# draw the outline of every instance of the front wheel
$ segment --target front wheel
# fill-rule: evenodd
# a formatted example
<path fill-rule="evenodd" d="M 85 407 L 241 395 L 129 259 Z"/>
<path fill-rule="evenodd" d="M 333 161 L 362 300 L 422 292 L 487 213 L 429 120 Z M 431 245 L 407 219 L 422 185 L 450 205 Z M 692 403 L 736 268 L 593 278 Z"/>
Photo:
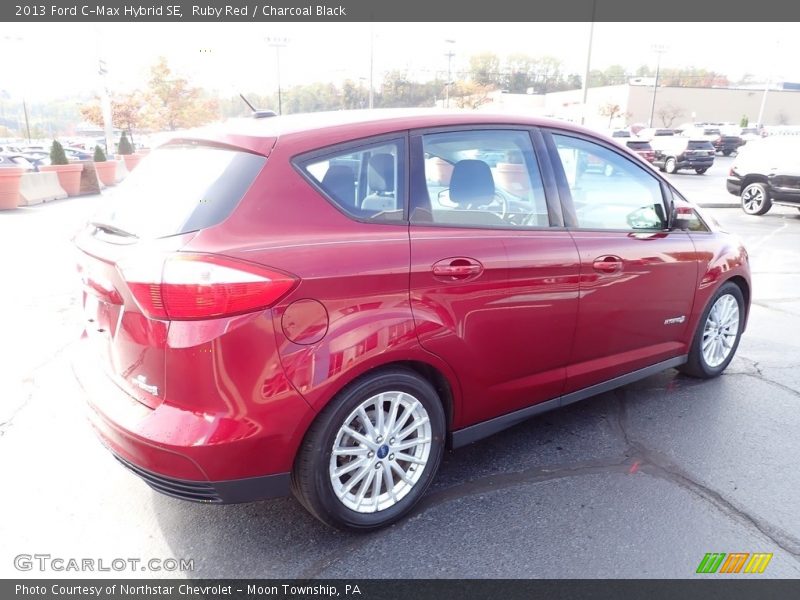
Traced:
<path fill-rule="evenodd" d="M 741 194 L 742 208 L 745 213 L 751 215 L 762 215 L 767 213 L 770 209 L 772 204 L 766 184 L 758 182 L 748 184 L 742 191 Z"/>
<path fill-rule="evenodd" d="M 706 167 L 704 168 L 696 168 L 695 170 L 698 175 L 701 175 L 707 172 L 708 168 Z"/>
<path fill-rule="evenodd" d="M 732 153 L 732 151 L 730 150 L 723 150 L 722 153 L 726 157 L 731 155 Z"/>
<path fill-rule="evenodd" d="M 669 174 L 674 174 L 677 170 L 677 161 L 673 158 L 668 158 L 665 163 L 665 171 Z"/>
<path fill-rule="evenodd" d="M 307 434 L 297 458 L 292 475 L 293 492 L 300 502 L 320 521 L 336 528 L 365 531 L 387 526 L 406 515 L 420 499 L 436 474 L 443 454 L 445 430 L 444 411 L 437 392 L 430 383 L 410 369 L 397 368 L 368 375 L 346 388 L 320 413 Z"/>
<path fill-rule="evenodd" d="M 693 339 L 687 362 L 679 369 L 686 374 L 698 378 L 711 378 L 720 375 L 731 361 L 738 347 L 744 324 L 744 301 L 741 289 L 733 282 L 726 282 L 715 293 L 702 315 Z"/>

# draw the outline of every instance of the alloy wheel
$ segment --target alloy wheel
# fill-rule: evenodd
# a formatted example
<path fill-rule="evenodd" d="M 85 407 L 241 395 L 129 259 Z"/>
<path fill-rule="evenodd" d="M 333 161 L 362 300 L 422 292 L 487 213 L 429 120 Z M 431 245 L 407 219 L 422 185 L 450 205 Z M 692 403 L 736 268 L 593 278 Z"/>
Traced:
<path fill-rule="evenodd" d="M 709 367 L 716 367 L 723 363 L 729 356 L 739 334 L 740 313 L 738 303 L 732 294 L 724 294 L 718 298 L 710 310 L 704 326 L 702 345 L 703 359 Z"/>

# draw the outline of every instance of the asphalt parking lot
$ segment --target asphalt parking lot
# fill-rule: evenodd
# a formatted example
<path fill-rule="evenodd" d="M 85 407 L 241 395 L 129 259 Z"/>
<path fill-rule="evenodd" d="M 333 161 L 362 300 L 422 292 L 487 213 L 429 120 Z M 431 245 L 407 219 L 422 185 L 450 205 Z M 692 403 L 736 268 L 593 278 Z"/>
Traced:
<path fill-rule="evenodd" d="M 800 577 L 800 435 L 800 211 L 779 206 L 763 217 L 749 217 L 736 208 L 712 208 L 708 212 L 747 242 L 754 272 L 754 299 L 749 325 L 732 366 L 719 379 L 703 382 L 686 378 L 672 370 L 533 420 L 448 455 L 433 487 L 410 519 L 368 536 L 330 531 L 307 514 L 294 499 L 230 506 L 203 506 L 160 496 L 119 466 L 94 437 L 85 421 L 81 393 L 71 371 L 71 351 L 80 331 L 80 309 L 69 237 L 103 198 L 86 196 L 0 214 L 2 293 L 0 297 L 0 383 L 0 455 L 4 488 L 0 526 L 0 577 L 173 576 L 179 573 L 130 571 L 97 573 L 16 571 L 14 556 L 37 553 L 66 558 L 194 559 L 193 577 L 551 577 L 691 577 L 706 552 L 770 552 L 773 558 L 762 577 Z M 706 175 L 680 174 L 670 177 L 693 200 L 736 201 L 723 190 L 730 159 L 720 159 Z"/>

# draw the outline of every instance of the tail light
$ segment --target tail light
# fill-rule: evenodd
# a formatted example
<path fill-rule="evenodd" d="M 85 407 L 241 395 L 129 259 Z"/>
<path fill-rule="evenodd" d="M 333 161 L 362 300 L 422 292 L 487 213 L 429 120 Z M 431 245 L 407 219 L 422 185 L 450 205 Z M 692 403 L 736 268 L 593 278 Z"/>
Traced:
<path fill-rule="evenodd" d="M 297 282 L 296 277 L 247 262 L 216 255 L 194 254 L 187 253 L 149 259 L 136 260 L 120 264 L 118 269 L 142 311 L 152 318 L 166 320 L 191 320 L 217 318 L 261 310 L 273 305 L 293 288 Z"/>

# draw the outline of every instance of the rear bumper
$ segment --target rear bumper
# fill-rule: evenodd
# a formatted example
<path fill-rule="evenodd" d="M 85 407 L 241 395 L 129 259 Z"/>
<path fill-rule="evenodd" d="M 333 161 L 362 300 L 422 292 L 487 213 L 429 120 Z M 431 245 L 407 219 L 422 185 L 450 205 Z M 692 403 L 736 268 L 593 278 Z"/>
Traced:
<path fill-rule="evenodd" d="M 154 473 L 137 466 L 114 453 L 115 458 L 124 466 L 147 483 L 151 488 L 165 495 L 193 502 L 223 504 L 248 502 L 289 495 L 290 487 L 290 473 L 285 473 L 227 481 L 198 481 L 178 479 Z"/>
<path fill-rule="evenodd" d="M 678 168 L 708 168 L 712 166 L 714 161 L 714 157 L 690 158 L 685 158 L 682 160 L 678 161 Z"/>
<path fill-rule="evenodd" d="M 729 193 L 734 195 L 739 196 L 741 192 L 741 180 L 737 177 L 733 177 L 729 176 L 726 181 L 726 188 Z"/>
<path fill-rule="evenodd" d="M 290 472 L 295 450 L 294 437 L 314 413 L 301 397 L 292 402 L 282 404 L 275 410 L 283 410 L 279 418 L 269 413 L 243 413 L 235 417 L 188 411 L 164 403 L 155 409 L 147 407 L 130 396 L 99 368 L 85 339 L 79 346 L 73 364 L 74 373 L 84 391 L 89 421 L 101 441 L 121 463 L 154 489 L 167 495 L 191 501 L 209 503 L 233 503 L 253 501 L 287 495 L 289 491 Z M 295 418 L 294 428 L 284 427 L 286 416 Z"/>

